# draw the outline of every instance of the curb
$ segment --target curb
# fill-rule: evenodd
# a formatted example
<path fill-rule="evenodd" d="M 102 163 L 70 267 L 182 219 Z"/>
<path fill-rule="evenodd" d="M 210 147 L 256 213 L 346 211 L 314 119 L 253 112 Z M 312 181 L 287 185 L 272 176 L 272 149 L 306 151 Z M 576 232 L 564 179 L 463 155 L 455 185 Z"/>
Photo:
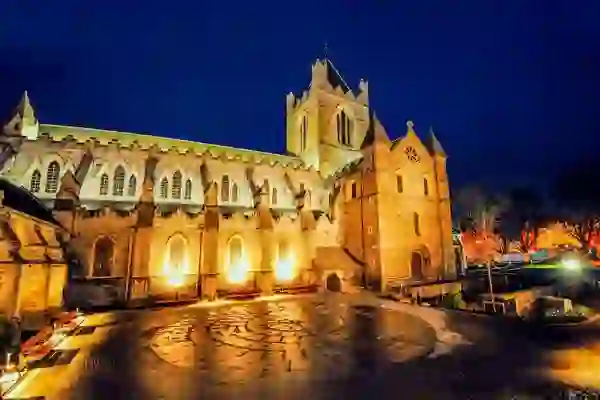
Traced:
<path fill-rule="evenodd" d="M 28 364 L 41 360 L 66 339 L 68 333 L 73 331 L 79 327 L 85 320 L 85 315 L 74 312 L 62 313 L 55 321 L 60 323 L 62 326 L 58 328 L 47 326 L 43 328 L 34 336 L 29 339 L 21 345 L 21 350 L 23 355 L 25 367 L 21 370 L 11 374 L 16 374 L 8 378 L 5 388 L 2 381 L 8 374 L 0 375 L 0 399 L 9 394 L 25 377 L 29 371 Z"/>

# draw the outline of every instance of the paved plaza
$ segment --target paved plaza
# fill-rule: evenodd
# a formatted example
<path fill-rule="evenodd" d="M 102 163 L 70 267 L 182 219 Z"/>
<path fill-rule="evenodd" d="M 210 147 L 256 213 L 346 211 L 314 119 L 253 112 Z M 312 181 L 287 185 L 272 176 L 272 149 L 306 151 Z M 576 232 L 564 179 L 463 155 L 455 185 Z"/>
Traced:
<path fill-rule="evenodd" d="M 8 397 L 15 399 L 39 398 L 55 400 L 84 399 L 222 399 L 226 398 L 287 399 L 390 398 L 493 398 L 525 392 L 554 390 L 551 385 L 530 374 L 541 354 L 528 338 L 513 338 L 485 317 L 476 317 L 391 302 L 364 295 L 328 294 L 225 304 L 200 303 L 190 306 L 152 310 L 94 314 L 54 352 L 34 368 Z"/>

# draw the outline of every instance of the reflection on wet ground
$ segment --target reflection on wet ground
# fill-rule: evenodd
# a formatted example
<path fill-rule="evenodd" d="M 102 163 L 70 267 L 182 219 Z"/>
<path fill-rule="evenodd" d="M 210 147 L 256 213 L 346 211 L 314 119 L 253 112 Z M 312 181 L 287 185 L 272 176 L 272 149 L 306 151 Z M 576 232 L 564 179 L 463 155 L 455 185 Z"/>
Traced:
<path fill-rule="evenodd" d="M 77 343 L 94 343 L 93 347 L 81 350 L 69 366 L 40 368 L 48 373 L 47 381 L 52 382 L 52 368 L 65 368 L 72 371 L 73 381 L 60 392 L 46 395 L 46 399 L 212 399 L 237 398 L 260 399 L 361 399 L 365 398 L 452 399 L 529 398 L 559 398 L 561 388 L 528 373 L 540 364 L 544 350 L 537 346 L 538 339 L 496 320 L 409 306 L 399 306 L 378 300 L 358 301 L 354 297 L 336 294 L 287 300 L 240 303 L 218 307 L 185 307 L 158 311 L 129 313 L 127 318 L 99 323 L 96 329 L 88 328 L 70 338 Z M 440 321 L 444 321 L 456 336 L 465 337 L 465 345 L 451 348 L 449 352 L 435 356 L 433 351 L 440 342 Z"/>
<path fill-rule="evenodd" d="M 346 304 L 330 304 L 309 301 L 299 302 L 263 303 L 221 308 L 193 318 L 189 317 L 158 329 L 150 340 L 150 347 L 160 359 L 174 366 L 200 371 L 198 378 L 216 384 L 237 382 L 241 383 L 271 375 L 293 375 L 312 380 L 326 379 L 364 372 L 370 374 L 393 363 L 423 356 L 433 349 L 436 340 L 433 328 L 417 317 L 399 312 L 390 312 L 374 306 L 350 306 Z"/>

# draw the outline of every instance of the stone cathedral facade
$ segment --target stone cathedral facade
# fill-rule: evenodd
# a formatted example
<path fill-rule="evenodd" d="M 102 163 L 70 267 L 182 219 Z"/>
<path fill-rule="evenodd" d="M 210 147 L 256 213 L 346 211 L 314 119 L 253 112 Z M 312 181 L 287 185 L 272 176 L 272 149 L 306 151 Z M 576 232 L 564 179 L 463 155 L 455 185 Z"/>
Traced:
<path fill-rule="evenodd" d="M 97 129 L 46 124 L 38 120 L 27 93 L 2 131 L 0 162 L 3 176 L 29 190 L 52 209 L 56 218 L 71 235 L 71 280 L 111 287 L 117 299 L 128 302 L 188 297 L 213 298 L 238 293 L 268 294 L 296 288 L 319 287 L 346 290 L 360 284 L 379 291 L 394 282 L 410 283 L 451 277 L 455 274 L 446 155 L 432 132 L 428 141 L 421 141 L 409 121 L 406 133 L 392 141 L 369 106 L 368 84 L 362 80 L 356 89 L 350 88 L 329 60 L 317 60 L 312 66 L 311 85 L 300 95 L 289 94 L 286 99 L 287 154 L 274 154 L 161 137 Z"/>

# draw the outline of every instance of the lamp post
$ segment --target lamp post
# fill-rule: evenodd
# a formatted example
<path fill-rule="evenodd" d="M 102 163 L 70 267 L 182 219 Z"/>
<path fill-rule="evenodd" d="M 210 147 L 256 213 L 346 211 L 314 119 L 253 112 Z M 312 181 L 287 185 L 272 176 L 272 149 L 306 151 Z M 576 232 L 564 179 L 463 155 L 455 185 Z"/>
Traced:
<path fill-rule="evenodd" d="M 494 294 L 493 287 L 492 270 L 491 272 L 492 264 L 492 260 L 488 259 L 487 263 L 488 281 L 490 297 L 492 304 L 492 308 L 494 313 L 496 313 L 496 304 Z"/>

